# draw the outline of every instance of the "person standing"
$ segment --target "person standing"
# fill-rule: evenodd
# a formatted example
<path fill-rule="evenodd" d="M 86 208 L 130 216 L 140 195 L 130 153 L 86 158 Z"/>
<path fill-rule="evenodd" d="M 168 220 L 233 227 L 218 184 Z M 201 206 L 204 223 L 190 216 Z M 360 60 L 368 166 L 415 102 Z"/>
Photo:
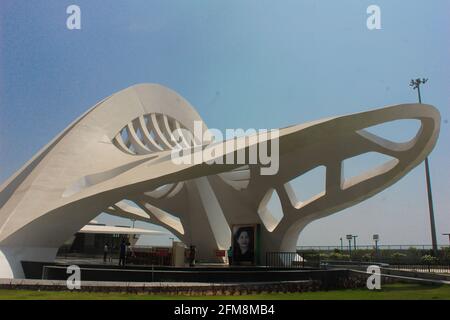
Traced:
<path fill-rule="evenodd" d="M 127 244 L 125 240 L 126 239 L 122 239 L 120 246 L 119 257 L 119 266 L 121 266 L 125 267 L 126 262 L 126 258 Z"/>
<path fill-rule="evenodd" d="M 233 250 L 232 246 L 230 246 L 227 252 L 228 258 L 228 263 L 230 267 L 232 264 Z"/>
<path fill-rule="evenodd" d="M 191 245 L 190 248 L 189 257 L 190 257 L 189 261 L 190 259 L 190 267 L 194 267 L 195 265 L 196 248 L 194 245 Z"/>
<path fill-rule="evenodd" d="M 107 261 L 108 251 L 109 251 L 108 244 L 105 243 L 103 253 L 104 253 L 103 258 L 104 263 L 108 262 Z"/>

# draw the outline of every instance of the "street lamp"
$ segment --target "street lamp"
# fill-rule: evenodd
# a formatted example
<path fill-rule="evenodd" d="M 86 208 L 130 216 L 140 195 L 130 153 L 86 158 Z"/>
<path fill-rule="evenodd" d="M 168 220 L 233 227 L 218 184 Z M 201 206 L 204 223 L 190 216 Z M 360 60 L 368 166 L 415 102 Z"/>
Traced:
<path fill-rule="evenodd" d="M 373 237 L 374 242 L 375 240 L 375 255 L 378 256 L 378 246 L 379 236 L 378 234 L 374 234 Z"/>
<path fill-rule="evenodd" d="M 353 238 L 354 237 L 350 234 L 348 234 L 347 236 L 346 234 L 346 239 L 347 239 L 349 243 L 348 247 L 349 249 L 349 254 L 351 258 L 351 242 Z"/>
<path fill-rule="evenodd" d="M 411 79 L 410 85 L 408 85 L 414 89 L 412 90 L 418 90 L 418 96 L 420 105 L 421 103 L 421 97 L 420 86 L 421 84 L 425 84 L 428 80 L 427 78 L 421 78 L 423 79 L 418 78 L 416 79 Z"/>
<path fill-rule="evenodd" d="M 353 237 L 354 243 L 354 249 L 356 250 L 357 249 L 356 242 L 356 238 L 359 236 L 356 235 L 351 236 Z"/>
<path fill-rule="evenodd" d="M 438 249 L 436 233 L 433 203 L 431 185 L 431 180 L 430 176 L 429 167 L 428 157 L 425 157 L 425 168 L 427 188 L 428 200 L 430 220 L 433 251 L 436 257 Z M 412 79 L 410 83 L 410 87 L 412 87 L 415 91 L 417 88 L 418 94 L 418 99 L 420 104 L 422 104 L 421 94 L 420 89 L 421 84 L 424 84 L 429 80 L 425 78 L 418 78 L 416 79 Z"/>
<path fill-rule="evenodd" d="M 340 238 L 340 246 L 342 252 L 343 250 L 343 240 L 341 236 Z"/>

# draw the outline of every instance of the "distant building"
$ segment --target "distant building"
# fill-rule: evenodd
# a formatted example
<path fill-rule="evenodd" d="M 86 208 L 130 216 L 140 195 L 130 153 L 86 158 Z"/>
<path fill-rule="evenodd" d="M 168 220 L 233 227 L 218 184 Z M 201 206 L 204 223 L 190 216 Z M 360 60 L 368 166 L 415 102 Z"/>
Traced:
<path fill-rule="evenodd" d="M 59 255 L 70 253 L 89 254 L 103 254 L 105 244 L 108 245 L 109 251 L 115 253 L 118 249 L 122 239 L 127 239 L 131 246 L 135 246 L 141 235 L 166 235 L 168 234 L 160 231 L 149 230 L 137 228 L 133 228 L 128 226 L 108 226 L 105 224 L 101 224 L 95 221 L 92 221 L 84 227 L 72 237 L 65 242 L 58 252 Z"/>

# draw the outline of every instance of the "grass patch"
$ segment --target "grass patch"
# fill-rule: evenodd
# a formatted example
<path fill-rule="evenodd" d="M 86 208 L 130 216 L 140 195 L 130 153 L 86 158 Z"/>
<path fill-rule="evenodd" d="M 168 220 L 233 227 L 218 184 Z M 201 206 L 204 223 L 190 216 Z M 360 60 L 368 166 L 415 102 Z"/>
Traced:
<path fill-rule="evenodd" d="M 437 299 L 442 300 L 450 300 L 450 285 L 396 284 L 384 285 L 381 291 L 371 291 L 365 288 L 357 289 L 327 291 L 296 293 L 278 293 L 251 295 L 231 296 L 182 296 L 160 295 L 137 294 L 115 293 L 64 292 L 39 291 L 21 290 L 0 290 L 0 300 L 217 300 L 221 299 L 230 300 L 242 300 L 246 299 L 251 300 L 433 300 Z"/>

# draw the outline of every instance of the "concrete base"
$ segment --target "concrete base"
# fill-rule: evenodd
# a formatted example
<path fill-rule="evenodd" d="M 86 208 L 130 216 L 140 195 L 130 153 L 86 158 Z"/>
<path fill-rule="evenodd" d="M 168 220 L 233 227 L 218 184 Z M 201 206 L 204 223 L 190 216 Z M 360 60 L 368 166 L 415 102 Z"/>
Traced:
<path fill-rule="evenodd" d="M 21 261 L 38 261 L 43 262 L 48 261 L 52 261 L 55 259 L 57 252 L 58 248 L 46 248 L 30 247 L 12 248 L 0 247 L 0 277 L 5 279 L 14 278 L 22 279 L 26 277 L 25 276 L 22 266 Z"/>

